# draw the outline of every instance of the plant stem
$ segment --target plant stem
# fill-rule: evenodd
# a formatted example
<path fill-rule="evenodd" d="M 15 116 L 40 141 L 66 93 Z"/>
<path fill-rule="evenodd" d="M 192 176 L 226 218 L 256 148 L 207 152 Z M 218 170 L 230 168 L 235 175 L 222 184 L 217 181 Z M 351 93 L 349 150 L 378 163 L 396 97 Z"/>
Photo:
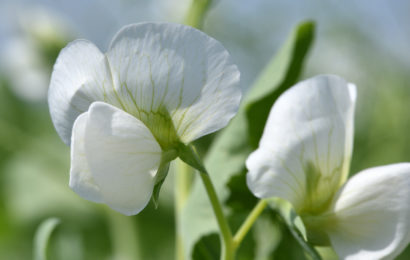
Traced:
<path fill-rule="evenodd" d="M 239 229 L 235 235 L 233 239 L 234 248 L 236 249 L 240 244 L 246 235 L 249 231 L 256 220 L 266 207 L 268 203 L 264 200 L 260 200 L 253 209 Z"/>
<path fill-rule="evenodd" d="M 142 259 L 140 252 L 137 234 L 137 229 L 135 221 L 134 223 L 134 218 L 122 215 L 108 208 L 104 208 L 107 218 L 109 226 L 110 236 L 112 240 L 112 259 Z"/>
<path fill-rule="evenodd" d="M 180 160 L 177 160 L 176 163 L 177 167 L 177 171 L 175 175 L 175 188 L 174 192 L 175 196 L 175 217 L 176 231 L 175 260 L 184 260 L 184 252 L 183 243 L 181 235 L 181 216 L 183 208 L 184 207 L 190 191 L 192 180 L 194 176 L 194 173 L 192 168 Z"/>
<path fill-rule="evenodd" d="M 201 29 L 202 27 L 204 18 L 207 11 L 210 6 L 212 1 L 210 0 L 192 0 L 192 2 L 187 14 L 185 18 L 185 24 L 186 24 L 195 28 Z"/>
<path fill-rule="evenodd" d="M 232 234 L 230 228 L 226 219 L 223 213 L 222 207 L 219 201 L 213 185 L 210 178 L 208 174 L 204 173 L 200 173 L 200 176 L 204 185 L 212 206 L 222 236 L 223 246 L 222 255 L 221 259 L 228 260 L 233 260 L 235 255 L 234 245 L 233 243 Z"/>

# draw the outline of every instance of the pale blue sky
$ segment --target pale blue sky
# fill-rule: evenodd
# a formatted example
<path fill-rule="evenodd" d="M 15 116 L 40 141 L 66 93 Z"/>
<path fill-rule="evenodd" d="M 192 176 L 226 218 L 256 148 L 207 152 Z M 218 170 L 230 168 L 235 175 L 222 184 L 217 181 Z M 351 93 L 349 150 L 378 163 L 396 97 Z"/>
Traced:
<path fill-rule="evenodd" d="M 319 59 L 323 49 L 327 49 L 329 44 L 341 44 L 346 55 L 353 59 L 360 48 L 367 44 L 386 55 L 410 68 L 410 17 L 408 13 L 410 6 L 409 2 L 405 0 L 388 1 L 382 0 L 349 0 L 345 1 L 329 0 L 315 0 L 311 1 L 301 0 L 220 0 L 211 11 L 204 30 L 222 42 L 232 54 L 241 69 L 244 88 L 253 80 L 256 74 L 285 39 L 286 35 L 297 22 L 309 18 L 315 20 L 318 25 L 318 31 L 315 48 L 310 62 L 316 66 L 327 62 Z M 76 37 L 86 38 L 96 43 L 100 48 L 105 49 L 114 33 L 125 24 L 143 21 L 183 21 L 182 11 L 187 0 L 132 0 L 113 1 L 107 0 L 1 0 L 0 5 L 0 42 L 1 46 L 14 32 L 15 14 L 20 9 L 36 6 L 42 6 L 56 12 L 58 16 L 69 22 L 75 32 Z M 174 12 L 168 8 L 175 4 L 178 11 Z M 326 51 L 327 59 L 332 59 L 332 52 Z M 329 72 L 338 73 L 338 68 L 326 67 L 331 68 Z M 351 32 L 346 34 L 346 38 L 342 38 L 345 32 Z M 347 73 L 342 71 L 338 74 Z"/>

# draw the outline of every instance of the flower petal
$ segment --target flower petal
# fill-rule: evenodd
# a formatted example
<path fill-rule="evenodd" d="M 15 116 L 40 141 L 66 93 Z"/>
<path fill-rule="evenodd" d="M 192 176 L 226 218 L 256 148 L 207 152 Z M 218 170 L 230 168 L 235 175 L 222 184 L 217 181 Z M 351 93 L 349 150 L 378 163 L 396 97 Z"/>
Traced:
<path fill-rule="evenodd" d="M 396 256 L 407 246 L 410 241 L 410 163 L 401 163 L 373 168 L 362 171 L 349 180 L 345 185 L 338 193 L 334 200 L 333 209 L 335 216 L 334 226 L 329 233 L 332 245 L 339 256 L 343 259 L 392 259 Z"/>
<path fill-rule="evenodd" d="M 71 145 L 71 158 L 70 177 L 69 186 L 78 194 L 85 199 L 99 203 L 103 202 L 101 197 L 100 190 L 98 186 L 95 182 L 89 168 L 85 152 L 85 133 L 86 125 L 88 118 L 88 112 L 85 112 L 78 117 L 74 123 L 73 130 Z"/>
<path fill-rule="evenodd" d="M 125 99 L 122 105 L 124 110 L 137 115 L 143 121 L 144 112 L 150 113 L 160 111 L 161 108 L 166 108 L 172 118 L 177 134 L 183 142 L 187 143 L 202 136 L 215 131 L 225 126 L 237 111 L 241 95 L 240 89 L 238 88 L 239 72 L 237 68 L 232 62 L 230 56 L 223 46 L 217 41 L 196 29 L 183 25 L 164 23 L 143 23 L 126 26 L 114 37 L 107 55 L 112 72 L 113 81 L 119 96 Z"/>
<path fill-rule="evenodd" d="M 249 171 L 247 178 L 248 186 L 255 195 L 260 198 L 279 197 L 290 201 L 297 211 L 305 207 L 321 208 L 331 201 L 332 196 L 337 189 L 346 179 L 352 150 L 353 132 L 353 117 L 356 93 L 354 85 L 348 83 L 340 77 L 329 75 L 322 75 L 301 82 L 284 93 L 276 102 L 272 108 L 261 139 L 258 149 L 250 155 L 246 163 Z"/>
<path fill-rule="evenodd" d="M 155 176 L 159 166 L 162 150 L 147 127 L 140 121 L 131 115 L 115 107 L 105 103 L 99 102 L 95 102 L 90 106 L 86 130 L 86 140 L 85 144 L 86 156 L 93 176 L 95 181 L 100 188 L 100 191 L 105 203 L 114 209 L 126 215 L 133 215 L 138 213 L 146 206 L 150 199 L 155 182 Z"/>
<path fill-rule="evenodd" d="M 104 87 L 108 88 L 112 84 L 108 77 L 104 56 L 95 45 L 90 42 L 83 40 L 77 40 L 67 45 L 60 53 L 54 66 L 49 88 L 48 99 L 51 117 L 57 131 L 64 142 L 68 145 L 70 144 L 72 127 L 76 118 L 82 113 L 87 111 L 90 104 L 97 100 L 104 100 Z"/>

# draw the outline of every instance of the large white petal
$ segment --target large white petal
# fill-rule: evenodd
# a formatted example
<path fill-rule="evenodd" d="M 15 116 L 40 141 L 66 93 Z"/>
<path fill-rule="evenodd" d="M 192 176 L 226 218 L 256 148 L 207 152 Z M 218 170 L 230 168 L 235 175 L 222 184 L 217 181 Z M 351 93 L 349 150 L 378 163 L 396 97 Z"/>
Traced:
<path fill-rule="evenodd" d="M 88 200 L 101 203 L 103 202 L 101 197 L 100 190 L 98 186 L 95 182 L 89 168 L 85 152 L 85 131 L 88 118 L 88 112 L 85 112 L 78 117 L 74 123 L 73 130 L 71 145 L 71 158 L 70 177 L 69 186 L 78 194 L 82 197 Z"/>
<path fill-rule="evenodd" d="M 392 259 L 396 256 L 407 246 L 410 240 L 410 163 L 401 163 L 373 168 L 362 171 L 349 180 L 338 193 L 334 200 L 333 207 L 334 217 L 329 234 L 333 246 L 338 255 L 343 259 Z"/>
<path fill-rule="evenodd" d="M 280 197 L 289 200 L 298 211 L 302 207 L 320 208 L 331 201 L 332 196 L 337 188 L 346 180 L 352 150 L 353 132 L 353 118 L 356 94 L 354 85 L 348 83 L 340 77 L 329 75 L 322 75 L 301 82 L 284 93 L 277 101 L 272 108 L 258 148 L 247 160 L 248 173 L 247 180 L 248 186 L 255 195 L 261 198 Z"/>
<path fill-rule="evenodd" d="M 95 102 L 90 107 L 88 114 L 85 143 L 86 156 L 94 179 L 100 189 L 104 202 L 112 208 L 124 214 L 129 215 L 137 214 L 146 206 L 150 199 L 155 182 L 154 178 L 160 163 L 161 153 L 161 149 L 148 128 L 140 121 L 131 115 L 115 107 L 105 103 L 99 102 Z"/>
<path fill-rule="evenodd" d="M 124 110 L 136 115 L 144 122 L 144 113 L 157 112 L 161 107 L 166 108 L 170 114 L 177 133 L 181 140 L 186 143 L 224 127 L 237 111 L 241 94 L 238 86 L 239 72 L 237 68 L 232 62 L 230 56 L 223 46 L 217 41 L 196 29 L 183 25 L 164 23 L 143 23 L 126 26 L 114 37 L 107 55 L 111 69 L 113 80 L 119 96 L 125 98 L 122 105 Z"/>
<path fill-rule="evenodd" d="M 100 100 L 104 100 L 104 88 L 112 89 L 112 84 L 107 71 L 106 64 L 104 56 L 94 44 L 85 40 L 77 40 L 67 45 L 60 53 L 54 66 L 49 88 L 48 99 L 51 117 L 58 133 L 64 142 L 68 145 L 70 144 L 72 128 L 75 120 L 80 114 L 87 111 L 89 106 L 93 101 Z"/>

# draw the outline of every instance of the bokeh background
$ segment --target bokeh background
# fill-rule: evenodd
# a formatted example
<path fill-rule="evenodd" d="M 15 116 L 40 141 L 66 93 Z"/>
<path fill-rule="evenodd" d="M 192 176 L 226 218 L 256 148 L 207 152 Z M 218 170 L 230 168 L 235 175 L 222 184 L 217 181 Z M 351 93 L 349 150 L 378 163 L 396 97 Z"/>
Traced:
<path fill-rule="evenodd" d="M 174 254 L 174 220 L 173 215 L 172 172 L 166 182 L 161 197 L 160 206 L 156 211 L 152 204 L 139 215 L 131 218 L 124 217 L 102 206 L 86 202 L 68 188 L 69 150 L 58 137 L 49 117 L 46 96 L 52 66 L 59 51 L 68 42 L 77 38 L 87 38 L 105 51 L 114 33 L 124 25 L 144 21 L 163 21 L 182 22 L 191 0 L 70 0 L 1 0 L 0 5 L 0 259 L 31 259 L 33 236 L 38 225 L 46 218 L 57 217 L 62 221 L 53 236 L 50 248 L 50 259 L 124 259 L 128 253 L 138 256 L 142 259 L 171 259 Z M 315 42 L 304 71 L 303 79 L 318 74 L 332 73 L 340 75 L 358 86 L 358 93 L 352 173 L 374 166 L 410 160 L 410 2 L 405 0 L 387 1 L 377 0 L 347 1 L 325 0 L 251 0 L 218 0 L 212 7 L 205 20 L 204 31 L 223 43 L 241 70 L 241 88 L 246 91 L 260 71 L 285 40 L 286 36 L 299 21 L 310 19 L 316 21 L 317 29 Z M 410 259 L 409 247 L 399 258 Z M 136 245 L 129 250 L 128 244 Z"/>

